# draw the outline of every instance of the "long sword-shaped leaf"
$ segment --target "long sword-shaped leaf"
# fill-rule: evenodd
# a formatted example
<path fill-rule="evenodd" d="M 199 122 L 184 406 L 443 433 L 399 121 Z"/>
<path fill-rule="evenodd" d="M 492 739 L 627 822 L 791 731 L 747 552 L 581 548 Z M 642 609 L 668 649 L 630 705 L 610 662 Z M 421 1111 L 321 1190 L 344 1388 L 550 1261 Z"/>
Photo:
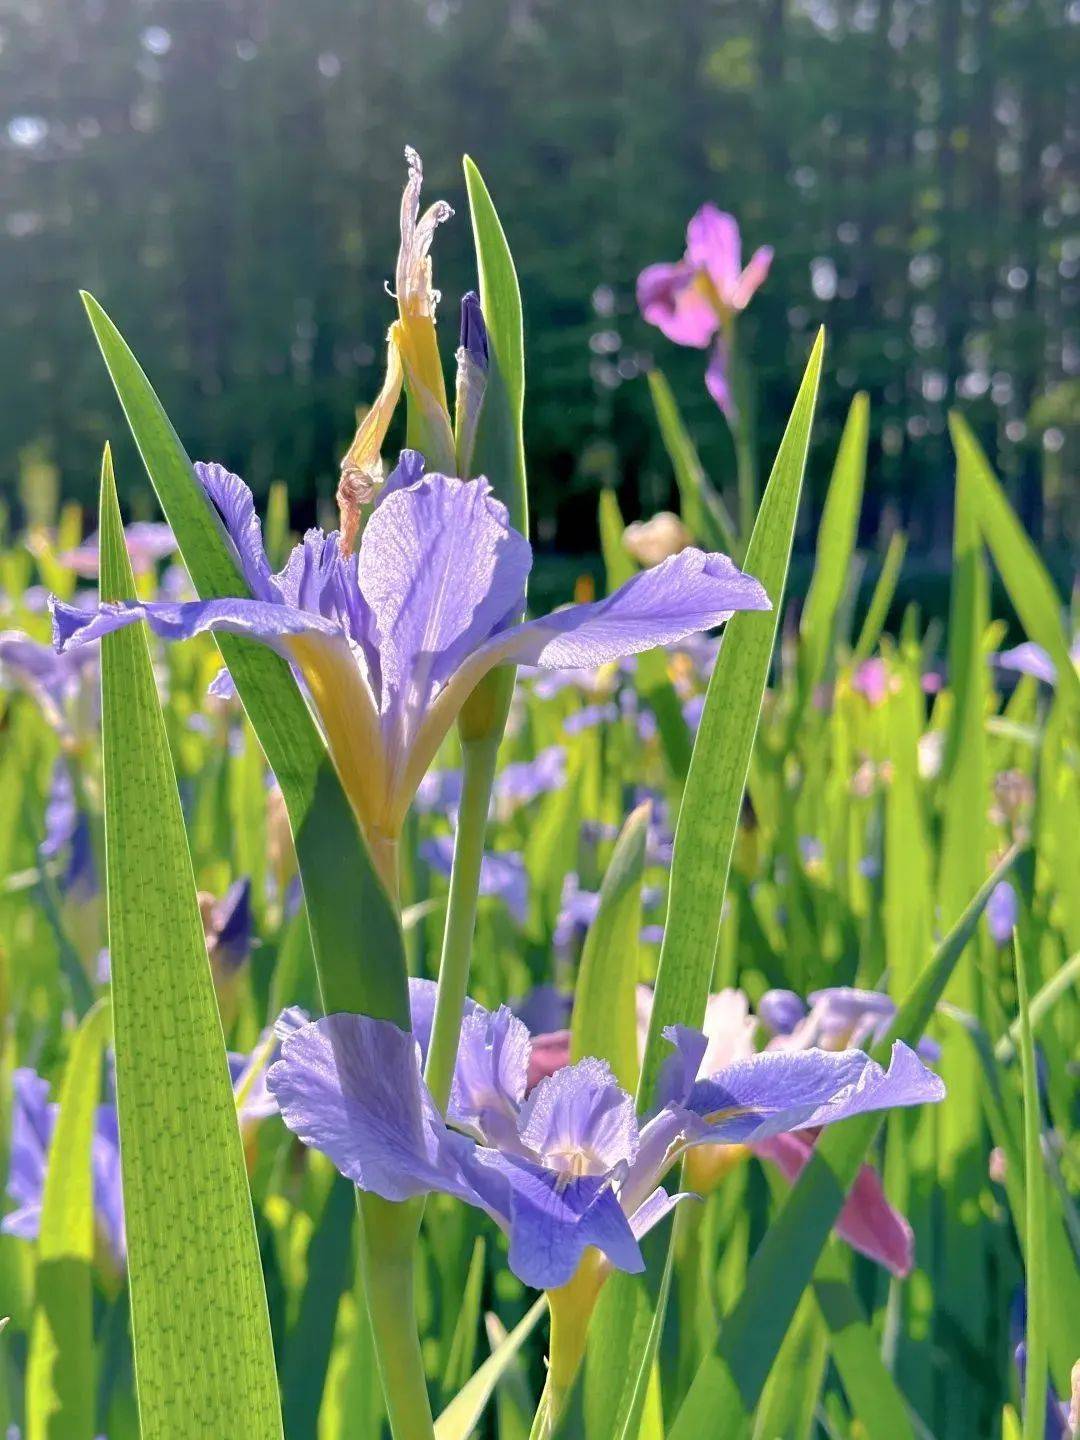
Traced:
<path fill-rule="evenodd" d="M 295 839 L 324 1004 L 328 1010 L 361 1011 L 408 1025 L 409 1019 L 403 946 L 396 913 L 377 875 L 316 726 L 285 661 L 257 643 L 222 635 L 217 641 L 267 759 L 281 787 Z M 89 318 L 146 469 L 179 545 L 194 586 L 203 599 L 248 593 L 220 523 L 194 476 L 190 462 L 153 389 L 116 327 L 92 297 L 83 295 Z"/>
<path fill-rule="evenodd" d="M 1014 940 L 1020 1027 L 1020 1051 L 1022 1071 L 1025 1193 L 1026 1205 L 1024 1247 L 1026 1291 L 1026 1369 L 1024 1389 L 1023 1440 L 1040 1440 L 1045 1433 L 1046 1390 L 1048 1367 L 1048 1334 L 1052 1318 L 1045 1207 L 1046 1178 L 1041 1147 L 1041 1113 L 1035 1054 L 1030 1018 L 1028 972 L 1023 948 L 1017 935 Z"/>
<path fill-rule="evenodd" d="M 745 1290 L 716 1336 L 714 1348 L 701 1364 L 669 1435 L 669 1440 L 687 1440 L 707 1432 L 713 1440 L 729 1440 L 745 1434 L 774 1358 L 824 1245 L 882 1121 L 880 1113 L 852 1119 L 825 1132 L 748 1268 Z M 993 888 L 1017 859 L 1013 849 L 986 880 L 941 945 L 899 1009 L 888 1040 L 874 1050 L 878 1058 L 886 1061 L 892 1038 L 914 1044 L 922 1034 L 956 964 L 971 939 Z"/>
<path fill-rule="evenodd" d="M 862 392 L 853 400 L 841 439 L 819 529 L 813 577 L 800 620 L 799 685 L 799 708 L 800 712 L 824 676 L 829 653 L 835 639 L 835 620 L 849 579 L 851 559 L 855 545 L 862 500 L 869 426 L 869 398 Z"/>
<path fill-rule="evenodd" d="M 510 249 L 489 192 L 474 162 L 467 156 L 463 159 L 479 273 L 481 305 L 488 331 L 491 365 L 478 426 L 473 467 L 476 473 L 486 475 L 498 495 L 508 507 L 513 525 L 526 535 L 528 523 L 525 457 L 523 434 L 524 374 L 523 318 L 520 292 Z"/>
<path fill-rule="evenodd" d="M 958 474 L 969 485 L 972 507 L 983 537 L 1000 572 L 1013 605 L 1029 638 L 1047 651 L 1057 668 L 1059 690 L 1074 711 L 1080 706 L 1080 676 L 1070 658 L 1069 642 L 1062 623 L 1064 605 L 1035 547 L 1009 503 L 973 433 L 961 415 L 954 413 L 950 418 L 950 430 L 957 458 Z"/>
<path fill-rule="evenodd" d="M 547 1308 L 546 1296 L 541 1296 L 521 1320 L 482 1364 L 437 1419 L 435 1426 L 436 1440 L 466 1440 L 473 1432 L 496 1385 Z"/>
<path fill-rule="evenodd" d="M 117 1093 L 128 1249 L 128 1274 L 142 1440 L 200 1440 L 209 1435 L 243 1435 L 251 1440 L 279 1440 L 282 1428 L 268 1315 L 240 1134 L 173 767 L 143 624 L 104 637 L 101 652 L 107 879 Z M 102 598 L 115 601 L 135 595 L 110 464 L 106 454 L 100 517 Z"/>
<path fill-rule="evenodd" d="M 67 1064 L 44 1189 L 35 1282 L 35 1304 L 28 1361 L 26 1392 L 27 1440 L 92 1440 L 94 1433 L 94 1367 L 92 1321 L 92 1270 L 94 1254 L 94 1226 L 92 1156 L 95 1119 L 100 1086 L 102 1052 L 108 1033 L 109 1010 L 102 1002 L 88 1012 L 76 1033 Z"/>
<path fill-rule="evenodd" d="M 671 388 L 662 372 L 654 368 L 646 375 L 663 443 L 673 467 L 679 491 L 682 518 L 696 541 L 710 550 L 719 549 L 735 555 L 738 547 L 735 525 L 721 497 L 709 481 L 696 449 L 684 423 Z"/>
<path fill-rule="evenodd" d="M 877 582 L 853 652 L 852 665 L 856 666 L 869 657 L 880 636 L 895 594 L 900 572 L 906 551 L 907 541 L 903 533 L 898 531 L 891 537 Z"/>
<path fill-rule="evenodd" d="M 632 1092 L 637 1080 L 636 992 L 638 944 L 641 916 L 641 887 L 651 806 L 647 801 L 632 812 L 624 825 L 601 886 L 599 908 L 586 938 L 576 985 L 571 1033 L 571 1062 L 591 1055 L 608 1061 L 621 1086 Z"/>
<path fill-rule="evenodd" d="M 708 995 L 733 844 L 781 611 L 823 354 L 824 331 L 813 347 L 746 553 L 744 568 L 760 580 L 773 605 L 769 613 L 741 613 L 729 620 L 708 691 L 677 825 L 667 917 L 650 1028 L 638 1092 L 639 1110 L 647 1110 L 666 1046 L 661 1033 L 668 1024 L 701 1025 Z"/>

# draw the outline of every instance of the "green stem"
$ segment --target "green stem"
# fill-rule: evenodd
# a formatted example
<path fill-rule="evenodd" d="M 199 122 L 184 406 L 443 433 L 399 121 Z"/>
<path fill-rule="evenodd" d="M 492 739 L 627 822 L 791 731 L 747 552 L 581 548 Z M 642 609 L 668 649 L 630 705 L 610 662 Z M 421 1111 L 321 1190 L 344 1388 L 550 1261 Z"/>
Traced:
<path fill-rule="evenodd" d="M 414 1298 L 414 1267 L 417 1233 L 423 1206 L 413 1202 L 394 1204 L 370 1193 L 358 1192 L 361 1223 L 361 1250 L 364 1284 L 377 1361 L 393 1440 L 434 1440 L 434 1428 L 418 1331 Z"/>
<path fill-rule="evenodd" d="M 736 407 L 734 416 L 729 419 L 736 457 L 738 499 L 739 543 L 743 555 L 755 522 L 759 500 L 757 475 L 753 441 L 754 420 L 751 375 L 741 362 L 737 352 L 734 319 L 727 326 L 727 337 L 732 386 Z"/>
<path fill-rule="evenodd" d="M 474 740 L 463 740 L 463 788 L 457 828 L 435 1008 L 425 1072 L 426 1083 L 440 1109 L 445 1110 L 449 1096 L 467 990 L 488 811 L 502 727 L 497 734 Z"/>

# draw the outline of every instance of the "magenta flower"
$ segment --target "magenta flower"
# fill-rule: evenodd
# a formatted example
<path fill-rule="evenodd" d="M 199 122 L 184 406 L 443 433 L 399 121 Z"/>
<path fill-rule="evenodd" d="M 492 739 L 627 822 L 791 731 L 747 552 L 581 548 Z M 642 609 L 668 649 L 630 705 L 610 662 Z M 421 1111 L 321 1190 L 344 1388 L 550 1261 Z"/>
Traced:
<path fill-rule="evenodd" d="M 729 333 L 734 316 L 744 309 L 767 276 L 773 255 L 772 247 L 759 247 L 743 269 L 739 226 L 734 217 L 708 202 L 693 216 L 687 228 L 687 247 L 682 261 L 649 265 L 637 278 L 637 300 L 643 316 L 676 344 L 703 349 L 713 346 L 706 374 L 706 385 L 714 400 L 730 419 L 735 414 L 729 375 Z"/>

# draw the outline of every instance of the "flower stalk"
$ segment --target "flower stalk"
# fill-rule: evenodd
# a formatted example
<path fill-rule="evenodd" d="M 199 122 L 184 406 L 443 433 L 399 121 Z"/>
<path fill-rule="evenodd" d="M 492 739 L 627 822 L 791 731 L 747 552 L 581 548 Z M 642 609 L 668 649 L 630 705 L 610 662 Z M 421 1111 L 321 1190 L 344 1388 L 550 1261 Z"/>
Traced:
<path fill-rule="evenodd" d="M 393 1440 L 433 1440 L 434 1430 L 415 1310 L 414 1293 L 416 1247 L 423 1202 L 391 1203 L 371 1193 L 358 1192 L 361 1224 L 361 1260 L 366 1298 L 378 1366 Z"/>
<path fill-rule="evenodd" d="M 449 1098 L 468 983 L 488 813 L 502 726 L 476 739 L 463 739 L 463 788 L 455 842 L 446 921 L 439 969 L 436 1005 L 425 1073 L 426 1082 L 437 1105 L 445 1112 Z"/>

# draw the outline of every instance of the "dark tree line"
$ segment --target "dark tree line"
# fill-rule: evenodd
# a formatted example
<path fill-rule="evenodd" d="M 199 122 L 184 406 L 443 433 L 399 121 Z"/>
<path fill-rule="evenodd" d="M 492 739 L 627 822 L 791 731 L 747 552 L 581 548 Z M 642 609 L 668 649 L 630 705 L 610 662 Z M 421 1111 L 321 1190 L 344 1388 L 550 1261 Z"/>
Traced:
<path fill-rule="evenodd" d="M 1075 485 L 1078 343 L 1074 310 L 1080 272 L 1076 4 L 1044 0 L 429 0 L 0 0 L 0 480 L 6 493 L 43 458 L 58 468 L 64 493 L 91 502 L 100 444 L 122 430 L 76 294 L 88 287 L 104 302 L 147 367 L 193 455 L 222 458 L 263 491 L 272 478 L 287 479 L 299 521 L 330 495 L 357 406 L 379 386 L 405 142 L 425 155 L 429 196 L 446 195 L 460 212 L 436 247 L 447 362 L 456 339 L 456 299 L 473 281 L 459 154 L 470 151 L 486 175 L 516 252 L 526 304 L 531 480 L 540 541 L 578 552 L 593 545 L 596 485 L 613 480 L 628 515 L 669 502 L 672 488 L 641 373 L 652 358 L 668 372 L 715 479 L 733 484 L 731 444 L 702 384 L 702 357 L 675 349 L 636 316 L 632 284 L 643 264 L 679 255 L 687 216 L 707 197 L 740 216 L 747 246 L 774 243 L 777 261 L 740 331 L 758 372 L 758 444 L 763 466 L 774 448 L 815 326 L 829 326 L 829 362 L 812 484 L 819 498 L 850 394 L 866 387 L 874 398 L 874 483 L 868 498 L 867 537 L 900 522 L 927 557 L 948 542 L 951 466 L 944 426 L 949 405 L 961 402 L 988 444 L 1033 532 L 1064 553 L 1070 541 L 1069 480 Z M 135 504 L 146 497 L 136 460 L 121 444 L 119 473 Z"/>

